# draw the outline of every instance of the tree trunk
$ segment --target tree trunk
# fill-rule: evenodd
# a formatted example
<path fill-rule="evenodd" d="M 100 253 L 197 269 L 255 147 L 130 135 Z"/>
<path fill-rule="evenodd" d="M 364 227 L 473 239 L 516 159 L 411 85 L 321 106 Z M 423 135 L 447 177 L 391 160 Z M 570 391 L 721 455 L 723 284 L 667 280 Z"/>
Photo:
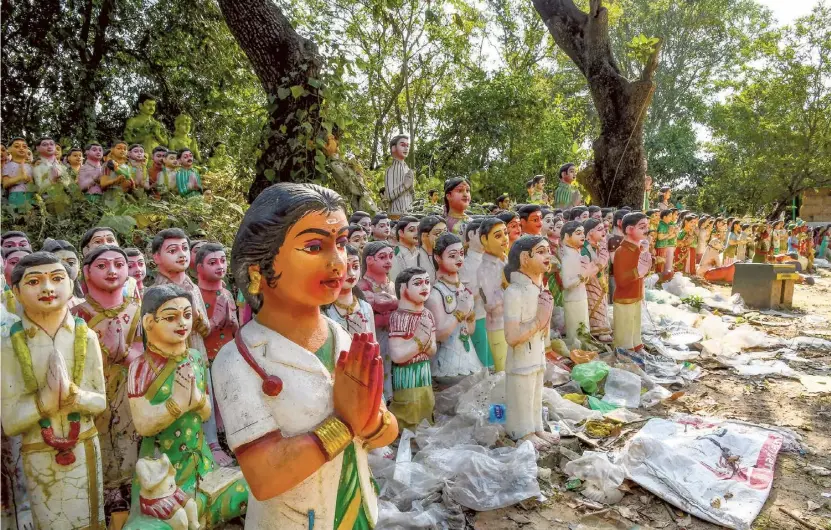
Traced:
<path fill-rule="evenodd" d="M 608 30 L 608 14 L 601 0 L 590 0 L 589 13 L 582 12 L 571 0 L 533 0 L 534 6 L 557 44 L 571 59 L 586 78 L 601 125 L 600 136 L 593 141 L 594 157 L 593 171 L 584 184 L 588 187 L 593 204 L 618 207 L 626 205 L 638 207 L 642 204 L 646 169 L 643 139 L 643 124 L 655 87 L 653 79 L 658 63 L 659 43 L 646 63 L 639 79 L 631 81 L 624 77 L 612 53 Z"/>
<path fill-rule="evenodd" d="M 275 182 L 308 180 L 315 175 L 315 151 L 313 147 L 321 124 L 319 78 L 322 62 L 314 43 L 300 36 L 272 0 L 218 0 L 228 27 L 249 59 L 268 97 L 269 103 L 269 118 L 263 129 L 262 153 L 256 164 L 256 175 L 247 195 L 251 203 L 265 188 Z"/>

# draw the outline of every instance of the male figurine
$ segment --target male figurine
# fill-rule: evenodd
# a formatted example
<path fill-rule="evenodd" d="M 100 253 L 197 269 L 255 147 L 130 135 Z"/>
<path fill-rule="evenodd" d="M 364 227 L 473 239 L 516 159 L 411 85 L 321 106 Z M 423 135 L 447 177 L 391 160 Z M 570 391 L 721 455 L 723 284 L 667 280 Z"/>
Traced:
<path fill-rule="evenodd" d="M 193 166 L 194 159 L 193 152 L 189 149 L 185 149 L 179 152 L 178 158 L 179 168 L 176 173 L 176 188 L 181 196 L 186 198 L 202 194 L 203 190 L 201 178 L 198 171 Z"/>
<path fill-rule="evenodd" d="M 484 252 L 481 263 L 477 271 L 478 289 L 486 314 L 486 327 L 489 351 L 492 357 L 492 364 L 496 372 L 504 371 L 508 345 L 505 340 L 503 310 L 503 271 L 507 257 L 509 245 L 508 229 L 503 221 L 495 217 L 483 219 L 479 227 L 478 236 Z"/>
<path fill-rule="evenodd" d="M 479 287 L 478 271 L 482 263 L 484 252 L 479 236 L 479 228 L 482 220 L 476 219 L 465 225 L 464 241 L 467 248 L 463 265 L 459 273 L 460 280 L 474 296 L 475 329 L 472 335 L 472 340 L 479 359 L 485 367 L 493 368 L 493 361 L 488 344 L 486 322 L 486 312 Z"/>
<path fill-rule="evenodd" d="M 410 147 L 408 135 L 400 134 L 393 137 L 389 143 L 391 155 L 393 159 L 391 166 L 385 172 L 385 187 L 386 193 L 383 197 L 389 201 L 391 215 L 396 219 L 400 216 L 406 214 L 409 210 L 414 198 L 414 174 L 404 161 L 408 155 Z"/>
<path fill-rule="evenodd" d="M 236 306 L 233 296 L 223 285 L 223 280 L 227 271 L 227 259 L 225 249 L 221 244 L 207 242 L 199 248 L 195 259 L 199 288 L 206 307 L 210 323 L 211 332 L 205 339 L 205 343 L 209 361 L 213 361 L 222 346 L 233 339 L 239 327 L 236 311 Z"/>
<path fill-rule="evenodd" d="M 538 451 L 558 442 L 559 436 L 544 431 L 542 413 L 542 392 L 546 365 L 545 350 L 548 343 L 553 305 L 553 299 L 548 289 L 543 287 L 543 276 L 551 265 L 548 241 L 543 236 L 523 236 L 511 248 L 505 272 L 510 282 L 504 293 L 505 337 L 508 344 L 508 352 L 506 364 L 506 431 L 513 440 L 521 441 L 529 440 Z"/>
<path fill-rule="evenodd" d="M 147 162 L 145 152 L 143 146 L 140 144 L 134 144 L 129 147 L 128 154 L 128 162 L 132 169 L 132 174 L 135 182 L 135 186 L 149 191 L 150 183 L 147 168 Z"/>
<path fill-rule="evenodd" d="M 582 204 L 582 197 L 580 193 L 576 188 L 573 183 L 576 176 L 576 167 L 571 163 L 567 163 L 561 167 L 559 173 L 560 181 L 555 191 L 554 202 L 554 208 L 564 209 L 576 206 Z"/>
<path fill-rule="evenodd" d="M 395 228 L 397 235 L 398 242 L 394 250 L 393 264 L 390 270 L 390 278 L 397 278 L 400 273 L 409 268 L 416 267 L 418 255 L 418 229 L 419 221 L 416 217 L 410 216 L 404 216 L 399 219 Z"/>
<path fill-rule="evenodd" d="M 395 284 L 396 294 L 399 300 L 397 310 L 391 313 L 389 327 L 389 350 L 392 361 L 392 400 L 389 409 L 397 418 L 399 426 L 413 430 L 425 419 L 432 424 L 435 401 L 432 387 L 431 360 L 437 350 L 435 321 L 431 312 L 425 309 L 425 303 L 432 291 L 429 276 L 425 270 L 416 267 L 404 270 L 396 277 Z"/>
<path fill-rule="evenodd" d="M 17 231 L 6 231 L 0 237 L 1 245 L 3 249 L 12 248 L 16 248 L 28 250 L 29 252 L 33 251 L 27 235 L 23 232 Z"/>
<path fill-rule="evenodd" d="M 500 213 L 503 211 L 509 211 L 511 206 L 511 201 L 510 197 L 506 192 L 497 197 L 496 201 L 496 205 Z"/>
<path fill-rule="evenodd" d="M 227 147 L 224 142 L 218 141 L 213 144 L 212 148 L 212 152 L 207 162 L 209 170 L 214 171 L 220 171 L 228 169 L 232 162 L 230 158 L 227 154 Z"/>
<path fill-rule="evenodd" d="M 641 334 L 641 305 L 644 294 L 644 278 L 649 272 L 653 259 L 647 250 L 648 246 L 646 239 L 649 228 L 648 218 L 641 212 L 626 214 L 621 223 L 625 238 L 615 253 L 614 268 L 615 289 L 613 298 L 614 308 L 613 331 L 613 346 L 633 350 L 643 349 Z"/>
<path fill-rule="evenodd" d="M 136 248 L 126 248 L 124 250 L 127 257 L 128 265 L 128 270 L 129 276 L 135 280 L 137 293 L 141 296 L 144 291 L 144 281 L 146 277 L 146 260 L 142 252 Z"/>
<path fill-rule="evenodd" d="M 139 143 L 143 145 L 145 152 L 152 153 L 157 145 L 167 145 L 167 135 L 163 125 L 153 117 L 156 109 L 156 100 L 152 95 L 146 94 L 140 94 L 138 101 L 138 114 L 128 119 L 125 126 L 124 137 L 129 143 Z"/>
<path fill-rule="evenodd" d="M 30 203 L 34 194 L 30 190 L 30 184 L 33 180 L 33 169 L 30 162 L 27 161 L 29 150 L 26 141 L 22 138 L 18 137 L 12 139 L 9 150 L 12 159 L 4 164 L 2 170 L 2 184 L 3 188 L 8 194 L 8 201 L 11 206 L 17 208 Z"/>
<path fill-rule="evenodd" d="M 542 221 L 542 207 L 538 204 L 529 204 L 522 206 L 519 210 L 520 224 L 523 235 L 542 235 L 543 222 Z"/>
<path fill-rule="evenodd" d="M 58 183 L 65 187 L 70 184 L 67 168 L 56 155 L 56 142 L 51 138 L 47 137 L 43 137 L 38 140 L 36 147 L 39 154 L 39 159 L 35 164 L 33 170 L 33 175 L 35 183 L 40 194 L 45 194 L 51 185 Z"/>
<path fill-rule="evenodd" d="M 430 276 L 431 282 L 435 281 L 436 270 L 432 258 L 434 245 L 439 236 L 447 231 L 447 226 L 444 220 L 437 216 L 426 216 L 419 221 L 418 230 L 420 245 L 416 259 L 416 266 L 427 271 Z"/>
<path fill-rule="evenodd" d="M 587 333 L 590 329 L 590 323 L 588 301 L 586 286 L 589 277 L 598 273 L 598 266 L 588 258 L 580 255 L 585 241 L 585 231 L 581 223 L 577 221 L 570 221 L 563 226 L 561 233 L 562 247 L 562 269 L 563 303 L 565 315 L 566 333 L 566 340 L 570 346 L 579 348 L 578 332 L 582 322 Z"/>
<path fill-rule="evenodd" d="M 191 137 L 192 121 L 191 116 L 183 113 L 176 117 L 174 121 L 174 134 L 169 143 L 170 150 L 181 151 L 188 150 L 192 152 L 195 160 L 200 162 L 201 156 L 196 140 Z"/>
<path fill-rule="evenodd" d="M 155 198 L 159 198 L 161 194 L 167 190 L 167 184 L 164 171 L 165 167 L 164 161 L 168 151 L 164 146 L 158 146 L 152 151 L 151 164 L 147 172 L 148 178 L 148 185 L 152 192 Z"/>
<path fill-rule="evenodd" d="M 140 300 L 124 296 L 124 286 L 128 278 L 128 266 L 126 253 L 118 247 L 104 244 L 84 256 L 83 271 L 87 287 L 86 300 L 71 310 L 74 315 L 83 319 L 99 339 L 102 352 L 108 409 L 96 419 L 96 426 L 101 438 L 101 457 L 103 465 L 104 487 L 108 501 L 125 499 L 128 494 L 138 456 L 137 450 L 139 438 L 132 421 L 127 394 L 127 370 L 131 361 L 141 355 L 144 350 L 139 323 L 140 319 Z"/>
<path fill-rule="evenodd" d="M 384 212 L 376 214 L 372 219 L 371 230 L 371 241 L 389 241 L 391 232 L 391 225 L 389 216 Z"/>
<path fill-rule="evenodd" d="M 163 172 L 160 176 L 163 183 L 160 188 L 163 193 L 177 193 L 176 180 L 176 175 L 179 166 L 178 157 L 178 152 L 171 150 L 165 154 L 163 162 L 164 166 Z"/>
<path fill-rule="evenodd" d="M 23 257 L 12 272 L 12 288 L 23 309 L 21 320 L 12 325 L 9 336 L 2 337 L 2 427 L 8 436 L 23 435 L 23 467 L 29 492 L 35 528 L 55 530 L 74 530 L 82 528 L 105 528 L 102 494 L 102 474 L 99 442 L 93 419 L 107 408 L 101 350 L 96 336 L 83 320 L 72 316 L 66 305 L 72 295 L 72 283 L 59 258 L 51 253 L 39 252 Z"/>
<path fill-rule="evenodd" d="M 78 184 L 87 199 L 91 202 L 98 202 L 101 200 L 102 190 L 101 186 L 103 147 L 98 143 L 93 142 L 88 144 L 85 149 L 85 160 L 78 173 Z"/>

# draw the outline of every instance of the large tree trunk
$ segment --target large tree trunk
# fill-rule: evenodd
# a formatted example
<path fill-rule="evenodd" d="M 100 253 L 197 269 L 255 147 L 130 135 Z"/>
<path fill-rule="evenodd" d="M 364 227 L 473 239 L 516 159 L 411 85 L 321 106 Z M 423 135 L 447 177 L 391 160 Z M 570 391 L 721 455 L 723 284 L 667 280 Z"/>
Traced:
<path fill-rule="evenodd" d="M 262 143 L 262 153 L 256 164 L 256 174 L 248 195 L 249 202 L 253 201 L 259 193 L 274 182 L 311 179 L 315 173 L 315 138 L 320 129 L 320 110 L 319 77 L 322 62 L 315 45 L 298 34 L 274 2 L 270 0 L 218 0 L 228 27 L 249 59 L 268 96 L 269 102 L 269 119 L 264 128 Z M 298 96 L 290 92 L 294 86 Z"/>
<path fill-rule="evenodd" d="M 534 5 L 558 46 L 570 57 L 586 78 L 601 125 L 600 136 L 593 142 L 594 154 L 594 167 L 591 175 L 584 183 L 588 188 L 594 204 L 619 207 L 625 205 L 636 207 L 642 205 L 646 167 L 643 141 L 643 123 L 655 86 L 653 78 L 658 62 L 659 42 L 644 68 L 639 79 L 631 81 L 623 76 L 613 56 L 609 39 L 607 10 L 602 6 L 602 0 L 590 0 L 589 13 L 582 12 L 571 0 L 533 0 Z"/>

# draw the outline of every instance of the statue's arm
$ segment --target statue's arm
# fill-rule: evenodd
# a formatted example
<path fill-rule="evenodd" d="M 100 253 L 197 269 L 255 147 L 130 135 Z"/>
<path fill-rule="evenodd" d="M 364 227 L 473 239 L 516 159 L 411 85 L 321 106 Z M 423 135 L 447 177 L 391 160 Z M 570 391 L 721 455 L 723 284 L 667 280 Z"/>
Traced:
<path fill-rule="evenodd" d="M 74 406 L 75 410 L 93 415 L 103 412 L 106 407 L 106 393 L 103 369 L 102 353 L 97 337 L 93 331 L 87 330 L 87 349 L 84 369 L 77 400 Z"/>
<path fill-rule="evenodd" d="M 36 392 L 27 393 L 24 386 L 22 374 L 11 345 L 11 341 L 4 339 L 2 343 L 2 349 L 0 353 L 2 360 L 2 394 L 2 424 L 5 434 L 9 436 L 18 435 L 36 426 L 41 417 L 36 404 Z"/>

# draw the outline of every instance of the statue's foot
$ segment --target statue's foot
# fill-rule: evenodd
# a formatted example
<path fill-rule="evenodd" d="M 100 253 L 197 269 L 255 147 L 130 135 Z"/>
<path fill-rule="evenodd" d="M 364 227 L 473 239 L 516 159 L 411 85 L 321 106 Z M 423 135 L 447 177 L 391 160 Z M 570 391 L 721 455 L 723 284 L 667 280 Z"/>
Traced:
<path fill-rule="evenodd" d="M 604 335 L 600 335 L 598 338 L 599 341 L 605 343 L 609 343 L 613 342 L 613 339 L 611 335 L 605 334 Z"/>
<path fill-rule="evenodd" d="M 539 438 L 551 445 L 558 445 L 560 442 L 560 437 L 558 433 L 553 433 L 542 431 L 538 431 L 534 434 Z"/>
<path fill-rule="evenodd" d="M 215 462 L 221 467 L 230 467 L 234 462 L 233 458 L 223 451 L 218 443 L 210 443 L 209 446 L 212 452 L 213 457 Z"/>
<path fill-rule="evenodd" d="M 531 433 L 518 440 L 521 442 L 530 441 L 534 447 L 537 451 L 541 451 L 550 447 L 549 443 L 539 437 L 538 437 L 536 433 Z"/>

